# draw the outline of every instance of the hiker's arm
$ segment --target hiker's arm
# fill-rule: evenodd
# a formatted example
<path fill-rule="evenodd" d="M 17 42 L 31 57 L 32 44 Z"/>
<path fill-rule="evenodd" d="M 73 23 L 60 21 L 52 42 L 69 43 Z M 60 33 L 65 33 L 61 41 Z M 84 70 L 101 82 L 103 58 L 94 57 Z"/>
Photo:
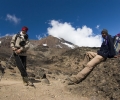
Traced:
<path fill-rule="evenodd" d="M 29 39 L 28 41 L 27 39 L 26 44 L 24 47 L 20 47 L 20 50 L 23 51 L 27 51 L 29 49 L 30 45 Z"/>
<path fill-rule="evenodd" d="M 116 58 L 120 57 L 120 54 L 116 55 L 113 57 Z"/>
<path fill-rule="evenodd" d="M 15 34 L 12 38 L 11 42 L 10 43 L 10 47 L 14 50 L 16 50 L 15 45 L 15 40 L 16 36 Z"/>

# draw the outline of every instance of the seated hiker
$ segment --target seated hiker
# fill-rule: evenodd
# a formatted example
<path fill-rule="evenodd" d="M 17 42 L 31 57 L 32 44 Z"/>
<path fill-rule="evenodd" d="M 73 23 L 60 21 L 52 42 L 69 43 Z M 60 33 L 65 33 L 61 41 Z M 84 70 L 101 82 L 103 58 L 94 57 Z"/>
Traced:
<path fill-rule="evenodd" d="M 67 84 L 70 85 L 77 84 L 81 82 L 91 71 L 95 66 L 101 62 L 106 60 L 108 58 L 113 58 L 115 55 L 115 53 L 113 41 L 111 35 L 109 35 L 107 30 L 105 29 L 104 28 L 101 32 L 101 34 L 103 38 L 103 42 L 100 48 L 97 52 L 98 53 L 92 52 L 87 52 L 84 59 L 84 63 L 83 65 L 85 66 L 83 70 L 80 71 L 77 75 L 71 76 L 71 77 L 67 79 Z"/>

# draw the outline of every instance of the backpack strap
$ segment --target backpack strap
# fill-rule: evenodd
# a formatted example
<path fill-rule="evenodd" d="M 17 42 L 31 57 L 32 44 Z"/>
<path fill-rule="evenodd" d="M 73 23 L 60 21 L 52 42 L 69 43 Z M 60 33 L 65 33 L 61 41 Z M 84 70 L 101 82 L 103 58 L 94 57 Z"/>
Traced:
<path fill-rule="evenodd" d="M 17 39 L 17 38 L 21 36 L 20 33 L 17 33 L 15 39 L 15 43 Z"/>
<path fill-rule="evenodd" d="M 27 34 L 24 36 L 25 40 L 29 39 L 28 38 L 28 34 Z"/>
<path fill-rule="evenodd" d="M 17 39 L 17 38 L 21 36 L 21 34 L 19 33 L 17 33 L 15 39 L 15 43 Z M 28 34 L 27 34 L 24 36 L 25 40 L 29 39 L 28 38 Z"/>

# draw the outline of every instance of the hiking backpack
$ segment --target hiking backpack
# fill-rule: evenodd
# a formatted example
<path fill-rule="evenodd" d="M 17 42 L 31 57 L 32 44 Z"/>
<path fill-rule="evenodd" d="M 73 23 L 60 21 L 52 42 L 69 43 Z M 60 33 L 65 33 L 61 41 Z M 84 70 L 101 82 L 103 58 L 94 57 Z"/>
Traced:
<path fill-rule="evenodd" d="M 115 52 L 116 50 L 116 55 L 119 54 L 120 54 L 120 33 L 119 33 L 113 37 L 114 46 Z"/>
<path fill-rule="evenodd" d="M 16 34 L 15 41 L 16 41 L 18 37 L 20 37 L 21 36 L 19 32 Z M 28 34 L 27 34 L 24 36 L 25 40 L 29 39 L 28 38 Z"/>
<path fill-rule="evenodd" d="M 20 46 L 25 46 L 26 44 L 26 42 L 25 41 L 21 41 L 20 44 Z M 17 39 L 17 38 L 21 36 L 20 33 L 17 33 L 15 39 L 15 43 Z M 24 36 L 25 40 L 29 39 L 28 38 L 28 34 L 27 34 Z"/>

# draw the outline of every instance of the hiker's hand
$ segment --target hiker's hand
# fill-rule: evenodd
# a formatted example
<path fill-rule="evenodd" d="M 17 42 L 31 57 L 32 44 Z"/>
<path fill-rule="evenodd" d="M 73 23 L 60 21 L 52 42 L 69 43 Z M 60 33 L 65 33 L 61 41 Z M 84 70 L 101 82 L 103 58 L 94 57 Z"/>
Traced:
<path fill-rule="evenodd" d="M 118 58 L 118 56 L 114 56 L 114 58 Z"/>
<path fill-rule="evenodd" d="M 17 54 L 18 54 L 22 51 L 19 49 L 14 52 Z"/>
<path fill-rule="evenodd" d="M 13 47 L 12 50 L 15 51 L 18 49 Z"/>

